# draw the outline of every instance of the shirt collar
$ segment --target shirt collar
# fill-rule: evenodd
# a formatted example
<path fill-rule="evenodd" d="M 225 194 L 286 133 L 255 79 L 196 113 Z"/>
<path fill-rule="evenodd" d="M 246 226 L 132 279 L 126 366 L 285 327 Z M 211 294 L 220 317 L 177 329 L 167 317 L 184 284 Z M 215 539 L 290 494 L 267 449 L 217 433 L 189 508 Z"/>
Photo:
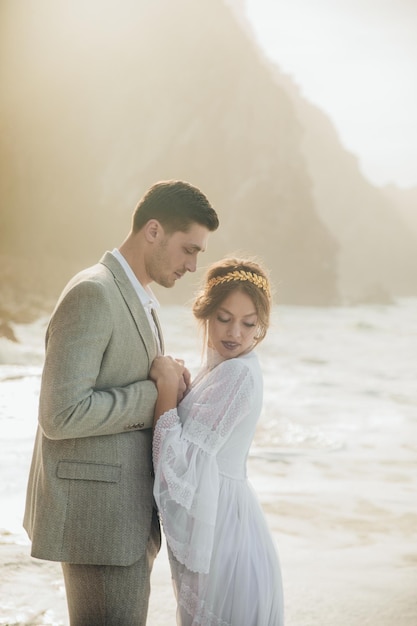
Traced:
<path fill-rule="evenodd" d="M 140 300 L 145 309 L 149 310 L 159 308 L 160 304 L 155 295 L 149 286 L 144 287 L 137 278 L 128 262 L 118 249 L 116 248 L 112 250 L 113 256 L 118 260 L 125 272 Z"/>

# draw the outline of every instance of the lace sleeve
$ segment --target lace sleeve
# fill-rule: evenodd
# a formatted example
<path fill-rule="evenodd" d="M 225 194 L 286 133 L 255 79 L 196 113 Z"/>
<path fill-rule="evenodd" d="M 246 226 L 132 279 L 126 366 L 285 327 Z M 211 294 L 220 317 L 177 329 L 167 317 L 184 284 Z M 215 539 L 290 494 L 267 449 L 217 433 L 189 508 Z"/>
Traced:
<path fill-rule="evenodd" d="M 176 409 L 171 409 L 160 417 L 158 421 L 154 432 L 153 443 L 153 462 L 156 467 L 159 461 L 161 449 L 163 433 L 167 430 L 169 430 L 178 425 L 179 421 L 178 414 Z"/>
<path fill-rule="evenodd" d="M 198 572 L 207 572 L 209 568 L 217 513 L 219 478 L 216 454 L 230 435 L 237 423 L 246 416 L 249 407 L 253 383 L 247 367 L 235 360 L 218 365 L 182 405 L 184 412 L 184 426 L 182 426 L 176 410 L 169 411 L 159 419 L 155 428 L 153 450 L 155 473 L 154 495 L 162 520 L 167 541 L 175 557 L 189 569 Z"/>
<path fill-rule="evenodd" d="M 190 408 L 185 423 L 183 433 L 184 438 L 200 447 L 209 454 L 216 454 L 227 440 L 236 425 L 245 418 L 249 410 L 254 384 L 253 379 L 247 366 L 237 359 L 231 359 L 220 364 L 212 371 L 200 395 Z"/>

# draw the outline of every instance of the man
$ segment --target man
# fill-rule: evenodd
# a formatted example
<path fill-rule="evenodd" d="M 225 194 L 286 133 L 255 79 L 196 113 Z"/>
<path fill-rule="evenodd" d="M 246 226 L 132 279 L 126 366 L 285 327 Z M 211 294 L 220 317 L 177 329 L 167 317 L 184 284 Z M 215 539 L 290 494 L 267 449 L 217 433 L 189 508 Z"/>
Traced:
<path fill-rule="evenodd" d="M 160 530 L 152 494 L 153 480 L 151 451 L 153 414 L 157 393 L 155 385 L 148 376 L 154 358 L 163 352 L 163 339 L 154 308 L 158 304 L 149 286 L 152 281 L 169 288 L 188 271 L 196 271 L 197 255 L 206 249 L 208 234 L 218 228 L 217 215 L 205 196 L 198 189 L 183 181 L 164 181 L 154 184 L 140 201 L 134 213 L 131 230 L 120 248 L 106 253 L 98 264 L 77 274 L 64 289 L 52 315 L 46 334 L 46 354 L 39 401 L 39 422 L 28 486 L 24 526 L 32 542 L 32 557 L 62 562 L 71 626 L 143 626 L 146 622 L 152 565 L 160 546 Z"/>

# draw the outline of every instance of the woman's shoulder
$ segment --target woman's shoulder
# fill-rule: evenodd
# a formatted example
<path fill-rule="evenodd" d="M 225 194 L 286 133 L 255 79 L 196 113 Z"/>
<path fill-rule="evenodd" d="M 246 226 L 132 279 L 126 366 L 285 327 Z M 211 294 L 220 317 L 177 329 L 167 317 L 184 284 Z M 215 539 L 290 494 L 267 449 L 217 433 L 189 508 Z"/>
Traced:
<path fill-rule="evenodd" d="M 256 354 L 253 350 L 240 356 L 221 361 L 213 370 L 217 370 L 216 374 L 224 375 L 228 373 L 238 375 L 246 371 L 250 373 L 259 368 L 259 362 Z"/>

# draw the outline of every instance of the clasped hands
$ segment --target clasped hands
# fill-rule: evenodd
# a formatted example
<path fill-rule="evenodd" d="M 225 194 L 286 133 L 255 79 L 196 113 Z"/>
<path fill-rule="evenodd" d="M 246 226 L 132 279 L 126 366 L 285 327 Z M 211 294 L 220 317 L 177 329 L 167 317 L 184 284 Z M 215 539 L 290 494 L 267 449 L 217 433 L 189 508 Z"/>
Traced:
<path fill-rule="evenodd" d="M 157 356 L 153 362 L 149 374 L 149 378 L 154 381 L 159 390 L 161 386 L 168 385 L 177 389 L 177 404 L 181 401 L 188 389 L 191 381 L 191 375 L 189 371 L 185 366 L 183 360 L 174 358 L 170 356 Z"/>

